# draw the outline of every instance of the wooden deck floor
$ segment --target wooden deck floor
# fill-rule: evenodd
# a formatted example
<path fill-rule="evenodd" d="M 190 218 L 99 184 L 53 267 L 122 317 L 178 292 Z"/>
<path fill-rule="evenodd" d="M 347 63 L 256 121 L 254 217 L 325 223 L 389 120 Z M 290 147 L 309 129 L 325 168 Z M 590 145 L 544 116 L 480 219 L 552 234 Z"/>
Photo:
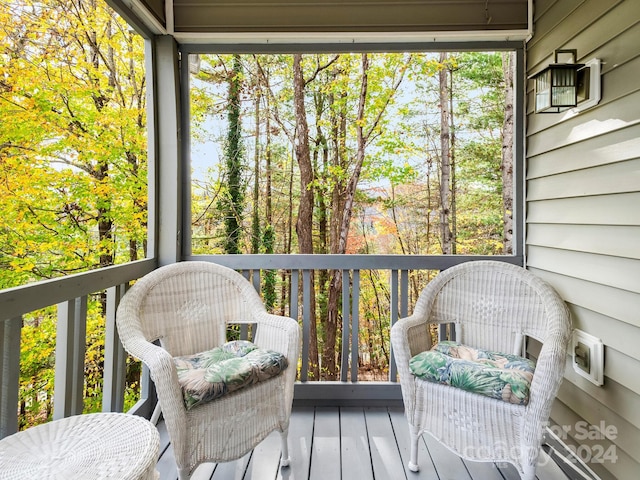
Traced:
<path fill-rule="evenodd" d="M 443 480 L 519 480 L 519 476 L 513 466 L 464 461 L 433 440 L 429 435 L 424 435 L 419 454 L 420 471 L 415 473 L 405 469 L 409 452 L 407 423 L 400 408 L 296 407 L 292 412 L 289 437 L 291 463 L 290 467 L 279 468 L 280 454 L 280 440 L 277 434 L 270 435 L 250 454 L 237 461 L 226 463 L 201 465 L 192 476 L 192 480 L 377 480 Z M 161 422 L 158 426 L 161 433 L 161 455 L 158 462 L 160 480 L 177 480 L 177 475 L 172 450 L 164 426 Z M 543 452 L 546 461 L 537 469 L 538 480 L 567 480 L 568 476 Z"/>

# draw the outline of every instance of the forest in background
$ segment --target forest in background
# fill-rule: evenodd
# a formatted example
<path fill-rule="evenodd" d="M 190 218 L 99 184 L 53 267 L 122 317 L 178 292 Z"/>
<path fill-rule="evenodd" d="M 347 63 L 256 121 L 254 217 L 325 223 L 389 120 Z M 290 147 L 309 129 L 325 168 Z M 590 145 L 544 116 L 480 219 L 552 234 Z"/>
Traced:
<path fill-rule="evenodd" d="M 0 0 L 0 192 L 0 289 L 145 258 L 147 231 L 147 155 L 146 80 L 144 66 L 144 41 L 102 1 Z M 52 414 L 57 315 L 55 306 L 24 316 L 22 331 L 19 412 L 20 429 L 50 419 Z M 84 404 L 86 412 L 100 411 L 102 406 L 102 382 L 104 357 L 105 293 L 98 293 L 88 300 Z M 130 407 L 136 399 L 140 364 L 129 360 L 127 403 Z"/>
<path fill-rule="evenodd" d="M 377 254 L 427 255 L 431 254 L 499 255 L 511 253 L 513 172 L 513 52 L 394 52 L 388 53 L 266 55 L 202 55 L 188 59 L 191 71 L 192 205 L 192 253 Z M 310 378 L 337 379 L 342 319 L 341 305 L 342 271 L 314 271 L 312 276 Z M 360 312 L 366 322 L 361 336 L 382 332 L 362 340 L 363 364 L 383 379 L 389 364 L 388 333 L 390 313 L 388 273 L 372 271 L 362 281 Z M 289 285 L 286 272 L 267 274 L 262 294 L 270 306 L 287 315 Z M 430 272 L 411 272 L 410 306 L 414 303 Z"/>
<path fill-rule="evenodd" d="M 209 55 L 192 58 L 191 124 L 194 177 L 192 184 L 192 253 L 497 254 L 510 253 L 511 210 L 512 54 L 505 52 L 395 52 L 379 54 Z M 0 289 L 144 258 L 147 238 L 147 98 L 143 40 L 101 1 L 0 1 Z M 20 427 L 44 421 L 51 417 L 56 323 L 55 306 L 24 317 L 21 360 Z M 313 275 L 311 379 L 334 379 L 339 369 L 341 274 L 320 270 Z M 383 376 L 388 367 L 389 281 L 383 272 L 370 271 L 363 277 L 360 295 L 362 368 Z M 89 302 L 85 372 L 85 411 L 100 410 L 104 335 L 104 295 L 96 294 Z M 271 310 L 285 313 L 289 296 L 288 272 L 262 272 L 262 295 Z M 135 401 L 140 364 L 130 361 L 127 404 Z M 426 272 L 412 272 L 412 302 L 426 279 Z"/>

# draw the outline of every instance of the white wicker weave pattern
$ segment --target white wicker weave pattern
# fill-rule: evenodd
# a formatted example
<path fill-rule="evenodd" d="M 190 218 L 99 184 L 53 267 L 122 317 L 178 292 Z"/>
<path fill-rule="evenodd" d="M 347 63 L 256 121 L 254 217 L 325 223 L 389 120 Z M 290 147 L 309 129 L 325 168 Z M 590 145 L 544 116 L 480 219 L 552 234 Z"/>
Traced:
<path fill-rule="evenodd" d="M 444 445 L 465 459 L 480 461 L 507 462 L 515 466 L 524 480 L 534 479 L 543 432 L 564 373 L 567 346 L 571 329 L 569 312 L 565 304 L 551 286 L 523 268 L 497 261 L 472 261 L 447 269 L 436 276 L 421 293 L 412 315 L 397 322 L 392 328 L 391 339 L 398 368 L 406 414 L 410 426 L 412 451 L 409 469 L 417 470 L 417 446 L 420 435 L 427 431 Z M 531 387 L 529 404 L 525 406 L 515 405 L 449 386 L 421 380 L 414 377 L 409 370 L 409 358 L 432 347 L 428 324 L 456 323 L 456 339 L 460 342 L 475 347 L 511 353 L 525 335 L 542 342 Z"/>
<path fill-rule="evenodd" d="M 155 466 L 158 458 L 159 436 L 157 429 L 148 421 L 140 417 L 119 413 L 96 413 L 69 417 L 33 427 L 5 438 L 0 443 L 0 479 L 24 480 L 45 479 L 91 480 L 97 479 L 140 480 L 153 480 L 156 476 Z"/>
<path fill-rule="evenodd" d="M 155 383 L 160 403 L 173 448 L 180 478 L 188 479 L 199 463 L 228 461 L 242 457 L 274 430 L 281 431 L 283 452 L 282 465 L 288 465 L 287 435 L 298 359 L 300 352 L 300 328 L 294 319 L 268 314 L 259 294 L 243 276 L 229 268 L 207 262 L 189 261 L 161 267 L 138 281 L 125 295 L 118 308 L 117 324 L 120 337 L 126 350 L 146 364 Z M 187 411 L 172 357 L 197 353 L 219 346 L 226 341 L 226 328 L 229 323 L 257 323 L 257 331 L 253 340 L 259 347 L 278 351 L 287 357 L 289 366 L 283 373 L 271 379 L 237 391 Z M 152 343 L 160 340 L 162 348 Z"/>

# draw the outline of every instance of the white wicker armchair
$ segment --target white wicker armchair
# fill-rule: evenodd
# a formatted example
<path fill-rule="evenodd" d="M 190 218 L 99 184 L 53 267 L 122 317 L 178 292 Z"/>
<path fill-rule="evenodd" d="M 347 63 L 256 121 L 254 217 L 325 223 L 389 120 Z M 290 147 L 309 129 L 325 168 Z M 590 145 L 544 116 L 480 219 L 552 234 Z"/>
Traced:
<path fill-rule="evenodd" d="M 159 401 L 173 447 L 180 480 L 189 478 L 198 464 L 209 461 L 222 462 L 239 458 L 252 449 L 272 431 L 280 430 L 282 441 L 282 466 L 288 465 L 287 435 L 300 347 L 300 328 L 294 319 L 269 314 L 254 287 L 241 275 L 233 270 L 213 263 L 190 261 L 164 266 L 140 279 L 124 296 L 117 311 L 117 326 L 122 343 L 128 352 L 145 363 L 156 386 Z M 258 325 L 252 341 L 261 348 L 274 350 L 285 355 L 289 365 L 281 374 L 190 409 L 186 409 L 173 358 L 209 350 L 225 343 L 228 323 L 245 323 Z"/>
<path fill-rule="evenodd" d="M 472 261 L 442 271 L 425 288 L 417 301 L 412 315 L 397 322 L 391 330 L 391 340 L 400 378 L 406 416 L 410 427 L 411 449 L 409 469 L 418 471 L 417 454 L 418 441 L 423 432 L 428 432 L 441 443 L 465 459 L 478 461 L 507 462 L 515 466 L 523 479 L 534 480 L 542 437 L 554 399 L 564 374 L 566 351 L 571 329 L 568 309 L 556 292 L 545 282 L 523 268 L 497 261 Z M 516 405 L 451 386 L 424 380 L 414 376 L 408 366 L 412 357 L 433 347 L 428 324 L 455 324 L 455 341 L 478 348 L 522 355 L 523 339 L 530 337 L 542 343 L 531 384 L 528 405 Z"/>

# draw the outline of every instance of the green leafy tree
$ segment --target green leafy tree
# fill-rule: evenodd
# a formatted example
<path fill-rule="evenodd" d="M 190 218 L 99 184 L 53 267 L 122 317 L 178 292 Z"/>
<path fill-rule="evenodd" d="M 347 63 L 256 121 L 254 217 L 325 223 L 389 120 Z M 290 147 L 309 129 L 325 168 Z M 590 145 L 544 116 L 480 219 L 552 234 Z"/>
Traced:
<path fill-rule="evenodd" d="M 147 199 L 146 134 L 144 51 L 142 39 L 102 1 L 14 0 L 0 4 L 0 196 L 0 288 L 10 287 L 45 278 L 50 278 L 137 259 L 146 254 Z M 54 309 L 48 309 L 25 316 L 22 339 L 20 409 L 22 426 L 45 421 L 51 413 L 56 322 Z M 100 408 L 104 346 L 104 295 L 98 294 L 90 299 L 87 319 L 86 408 L 93 411 Z"/>
<path fill-rule="evenodd" d="M 367 253 L 442 254 L 440 228 L 441 190 L 446 187 L 451 204 L 446 215 L 452 235 L 450 251 L 462 254 L 493 254 L 502 252 L 502 189 L 500 170 L 501 129 L 506 105 L 500 53 L 450 53 L 442 61 L 437 53 L 317 54 L 242 56 L 245 89 L 259 88 L 260 92 L 245 92 L 253 101 L 243 103 L 244 132 L 255 132 L 244 139 L 254 150 L 253 174 L 243 177 L 253 189 L 252 205 L 245 206 L 241 230 L 254 232 L 252 246 L 248 240 L 241 245 L 241 252 L 255 251 L 256 232 L 273 227 L 273 251 L 268 236 L 263 234 L 261 252 L 288 253 Z M 309 378 L 335 378 L 340 367 L 335 350 L 340 348 L 342 319 L 340 282 L 343 276 L 320 271 L 312 276 Z M 193 91 L 192 106 L 197 102 L 194 119 L 205 132 L 218 117 L 227 129 L 229 118 L 222 119 L 220 105 L 227 105 L 226 89 L 232 56 L 205 56 L 212 58 L 211 93 L 205 92 L 198 83 Z M 373 304 L 380 313 L 390 306 L 380 285 L 390 279 L 377 273 L 375 280 L 361 278 L 362 319 Z M 449 110 L 450 181 L 443 182 L 440 174 L 442 153 L 440 104 L 445 101 Z M 210 196 L 198 196 L 198 204 L 208 211 L 193 211 L 198 222 L 210 216 L 211 226 L 222 225 L 222 216 L 210 207 Z M 224 164 L 219 172 L 213 167 L 208 189 L 211 196 L 220 194 L 226 186 L 227 169 Z M 388 346 L 375 353 L 376 343 L 389 341 L 377 334 L 361 340 L 372 349 L 366 357 L 384 365 Z M 433 272 L 411 272 L 411 303 Z M 283 314 L 289 293 L 284 273 L 278 300 Z M 263 296 L 271 302 L 271 277 L 263 276 Z M 439 72 L 446 67 L 446 92 L 440 97 Z M 389 327 L 368 317 L 376 333 Z"/>
<path fill-rule="evenodd" d="M 241 244 L 240 246 L 242 220 L 244 215 L 244 183 L 242 177 L 244 166 L 243 159 L 241 109 L 241 96 L 243 81 L 242 65 L 240 55 L 234 55 L 232 68 L 229 79 L 228 116 L 228 130 L 225 148 L 225 159 L 227 183 L 221 202 L 221 206 L 225 221 L 224 252 L 235 254 L 241 253 Z"/>
<path fill-rule="evenodd" d="M 6 287 L 19 282 L 47 278 L 138 258 L 138 251 L 144 252 L 146 232 L 146 135 L 144 71 L 137 66 L 143 64 L 143 46 L 140 38 L 131 34 L 128 26 L 102 2 L 68 2 L 20 0 L 1 5 L 3 20 L 0 32 L 0 67 L 1 71 L 0 110 L 3 120 L 0 130 L 0 201 L 3 214 L 0 220 L 0 286 Z"/>
<path fill-rule="evenodd" d="M 275 305 L 276 301 L 276 272 L 273 270 L 268 270 L 264 275 L 262 290 L 265 304 L 267 310 L 271 311 Z M 264 253 L 269 254 L 274 254 L 275 231 L 272 225 L 267 225 L 263 231 L 262 241 Z"/>

